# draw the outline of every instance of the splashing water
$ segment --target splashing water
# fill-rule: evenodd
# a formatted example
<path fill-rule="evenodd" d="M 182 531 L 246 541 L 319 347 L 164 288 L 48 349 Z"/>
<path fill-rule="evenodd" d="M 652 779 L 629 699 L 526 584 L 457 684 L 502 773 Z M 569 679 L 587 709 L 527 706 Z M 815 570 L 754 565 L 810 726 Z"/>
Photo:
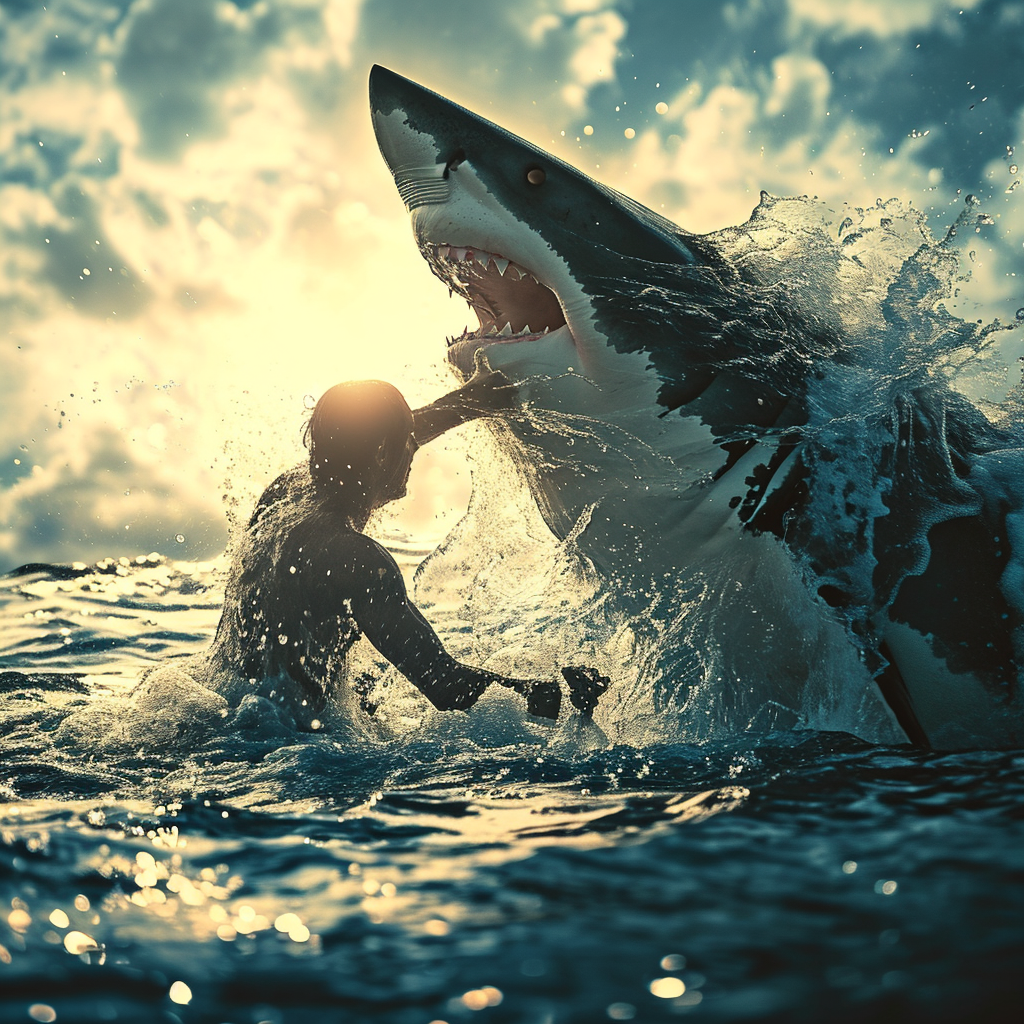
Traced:
<path fill-rule="evenodd" d="M 253 695 L 233 707 L 208 685 L 203 656 L 220 616 L 228 562 L 190 564 L 155 555 L 68 567 L 30 566 L 0 580 L 0 785 L 6 802 L 0 839 L 0 1014 L 6 1020 L 384 1021 L 675 1020 L 951 1019 L 993 1019 L 1015 995 L 1021 912 L 1022 756 L 1010 752 L 939 755 L 893 748 L 897 735 L 846 675 L 859 654 L 821 643 L 816 678 L 797 703 L 775 701 L 772 675 L 805 670 L 784 660 L 741 678 L 714 642 L 744 608 L 733 566 L 724 561 L 651 586 L 639 610 L 622 608 L 581 547 L 586 520 L 561 543 L 551 536 L 503 446 L 471 426 L 476 488 L 468 514 L 435 553 L 377 527 L 453 655 L 509 674 L 549 675 L 564 662 L 593 664 L 617 678 L 590 725 L 566 715 L 553 729 L 522 721 L 518 702 L 489 694 L 469 716 L 438 714 L 367 646 L 354 648 L 339 699 L 317 732 L 297 732 L 270 699 Z M 869 522 L 881 503 L 876 461 L 889 411 L 907 389 L 938 377 L 964 389 L 1004 431 L 1019 431 L 1020 402 L 981 403 L 998 371 L 1004 324 L 966 324 L 945 309 L 962 273 L 954 241 L 980 214 L 970 205 L 947 237 L 933 242 L 920 215 L 892 201 L 852 215 L 837 228 L 809 201 L 767 202 L 753 223 L 720 235 L 731 260 L 842 335 L 847 358 L 827 363 L 813 385 L 811 434 L 844 459 L 820 465 Z M 584 423 L 534 414 L 536 431 L 558 431 L 582 460 L 591 445 L 619 445 L 639 476 L 658 458 Z M 825 501 L 811 511 L 815 531 L 835 546 L 849 521 Z M 873 568 L 852 557 L 833 569 L 854 583 Z"/>
<path fill-rule="evenodd" d="M 704 334 L 729 355 L 713 365 L 770 393 L 801 396 L 808 418 L 798 429 L 808 494 L 803 506 L 785 526 L 790 544 L 753 557 L 736 538 L 712 536 L 693 543 L 640 526 L 627 558 L 605 558 L 609 542 L 627 535 L 601 530 L 595 515 L 639 523 L 645 503 L 698 494 L 709 484 L 704 435 L 670 459 L 626 428 L 580 414 L 528 406 L 512 429 L 495 428 L 496 448 L 474 439 L 477 489 L 466 521 L 419 574 L 420 599 L 441 603 L 463 596 L 459 617 L 474 622 L 506 669 L 528 651 L 545 659 L 529 671 L 552 671 L 560 658 L 589 658 L 616 681 L 596 717 L 610 739 L 643 745 L 656 739 L 699 741 L 737 731 L 794 726 L 847 731 L 879 743 L 900 737 L 863 670 L 878 667 L 878 621 L 903 579 L 923 570 L 916 560 L 929 527 L 956 516 L 976 516 L 983 505 L 1005 510 L 1008 533 L 1024 500 L 1024 464 L 1018 391 L 1000 403 L 981 396 L 1004 392 L 1008 352 L 1021 341 L 1015 324 L 965 322 L 946 308 L 970 277 L 961 260 L 960 239 L 988 222 L 973 196 L 942 239 L 933 239 L 921 214 L 893 199 L 839 218 L 813 200 L 764 198 L 749 222 L 705 240 L 744 276 L 740 287 L 698 270 L 661 267 L 650 286 L 631 280 L 603 282 L 611 324 L 631 323 L 662 377 L 678 380 L 684 341 L 700 359 Z M 601 499 L 586 507 L 575 495 L 564 503 L 580 516 L 560 545 L 552 540 L 530 498 L 506 481 L 534 474 L 557 482 L 534 487 L 541 504 L 595 477 L 626 481 L 638 498 L 590 487 Z M 786 442 L 795 428 L 715 428 L 721 442 L 743 444 L 766 438 Z M 930 426 L 932 442 L 903 451 L 908 422 Z M 827 609 L 809 595 L 828 590 L 843 594 L 842 609 Z M 614 562 L 617 578 L 599 580 L 592 561 Z M 962 481 L 957 444 L 974 467 L 969 484 Z M 1004 745 L 1022 730 L 991 731 L 991 743 Z M 524 385 L 538 395 L 552 382 L 539 377 Z M 1010 585 L 1006 597 L 1016 614 L 1024 610 Z M 880 563 L 875 534 L 881 534 L 888 562 Z M 671 509 L 651 521 L 670 525 Z M 987 742 L 983 717 L 975 735 Z M 684 337 L 681 320 L 699 340 Z"/>

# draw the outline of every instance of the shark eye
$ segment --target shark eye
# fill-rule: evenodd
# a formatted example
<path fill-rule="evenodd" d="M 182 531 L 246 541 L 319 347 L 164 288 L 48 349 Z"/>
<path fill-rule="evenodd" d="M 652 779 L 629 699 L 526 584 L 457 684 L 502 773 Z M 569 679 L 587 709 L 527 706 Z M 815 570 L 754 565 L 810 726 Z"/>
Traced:
<path fill-rule="evenodd" d="M 546 174 L 544 170 L 540 168 L 533 168 L 527 172 L 526 179 L 532 185 L 540 185 L 546 180 Z"/>
<path fill-rule="evenodd" d="M 459 166 L 466 158 L 465 152 L 459 148 L 446 163 L 443 177 L 447 179 L 451 170 L 457 170 Z"/>

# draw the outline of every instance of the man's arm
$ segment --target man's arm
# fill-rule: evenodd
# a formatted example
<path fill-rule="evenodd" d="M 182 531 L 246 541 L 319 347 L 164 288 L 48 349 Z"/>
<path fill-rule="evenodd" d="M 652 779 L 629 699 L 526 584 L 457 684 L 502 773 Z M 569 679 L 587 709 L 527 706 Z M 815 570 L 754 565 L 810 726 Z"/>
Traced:
<path fill-rule="evenodd" d="M 504 373 L 491 369 L 483 352 L 478 350 L 475 355 L 474 374 L 464 386 L 413 412 L 415 438 L 418 445 L 422 446 L 452 428 L 475 418 L 491 415 L 516 406 L 516 388 Z"/>
<path fill-rule="evenodd" d="M 552 719 L 558 718 L 562 694 L 556 682 L 513 679 L 460 663 L 450 656 L 427 621 L 410 601 L 398 566 L 385 550 L 369 538 L 360 537 L 365 544 L 351 576 L 351 607 L 359 628 L 374 647 L 404 675 L 440 710 L 468 710 L 491 683 L 511 688 L 526 698 L 528 713 Z"/>

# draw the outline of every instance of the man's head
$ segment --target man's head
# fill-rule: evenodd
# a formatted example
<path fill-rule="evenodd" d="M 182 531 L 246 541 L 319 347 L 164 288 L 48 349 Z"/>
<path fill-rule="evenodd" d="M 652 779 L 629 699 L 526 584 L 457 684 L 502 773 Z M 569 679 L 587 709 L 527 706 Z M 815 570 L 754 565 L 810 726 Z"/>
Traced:
<path fill-rule="evenodd" d="M 305 430 L 304 439 L 309 451 L 310 472 L 318 490 L 329 491 L 357 506 L 365 503 L 372 508 L 404 495 L 416 443 L 413 436 L 413 415 L 402 394 L 390 384 L 376 380 L 344 382 L 329 389 L 318 401 Z"/>

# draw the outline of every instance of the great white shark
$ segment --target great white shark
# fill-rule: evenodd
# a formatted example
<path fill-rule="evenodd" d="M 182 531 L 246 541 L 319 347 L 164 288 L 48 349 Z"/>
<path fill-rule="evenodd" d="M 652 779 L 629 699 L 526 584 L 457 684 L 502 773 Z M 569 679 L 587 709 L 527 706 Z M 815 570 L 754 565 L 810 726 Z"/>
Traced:
<path fill-rule="evenodd" d="M 856 363 L 830 319 L 789 303 L 785 289 L 732 262 L 716 235 L 694 235 L 504 129 L 402 76 L 376 65 L 370 74 L 370 105 L 376 138 L 411 218 L 415 242 L 434 275 L 471 305 L 479 324 L 448 342 L 447 359 L 460 376 L 471 374 L 477 351 L 519 383 L 534 415 L 510 417 L 493 427 L 524 472 L 548 527 L 560 538 L 571 537 L 627 606 L 655 608 L 669 578 L 703 565 L 718 588 L 729 686 L 765 686 L 782 701 L 845 649 L 839 670 L 874 695 L 912 743 L 939 748 L 1019 745 L 1024 739 L 1019 691 L 1024 619 L 1024 572 L 1015 553 L 1024 549 L 1024 467 L 1019 440 L 938 379 L 918 376 L 864 409 L 865 444 L 860 451 L 848 432 L 834 449 L 815 391 L 828 369 Z M 926 280 L 925 265 L 907 270 L 911 281 Z"/>

